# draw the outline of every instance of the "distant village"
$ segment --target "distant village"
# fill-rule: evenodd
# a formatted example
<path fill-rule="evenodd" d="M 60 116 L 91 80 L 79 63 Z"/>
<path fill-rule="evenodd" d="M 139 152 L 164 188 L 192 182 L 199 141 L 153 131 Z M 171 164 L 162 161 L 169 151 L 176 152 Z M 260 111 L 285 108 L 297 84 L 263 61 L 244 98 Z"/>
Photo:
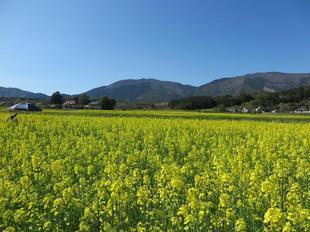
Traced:
<path fill-rule="evenodd" d="M 90 99 L 87 95 L 83 94 L 79 96 L 75 97 L 64 97 L 57 92 L 51 98 L 47 100 L 43 99 L 34 99 L 12 98 L 0 98 L 0 108 L 7 108 L 10 110 L 20 110 L 37 111 L 41 110 L 45 108 L 56 109 L 72 110 L 77 109 L 83 109 L 106 110 L 111 110 L 116 109 L 120 110 L 141 109 L 165 109 L 169 108 L 167 103 L 157 103 L 137 102 L 117 101 L 113 99 L 106 97 L 99 99 Z"/>
<path fill-rule="evenodd" d="M 194 96 L 169 102 L 169 106 L 174 109 L 200 110 L 204 110 L 206 109 L 210 111 L 221 112 L 244 113 L 293 113 L 304 114 L 310 113 L 310 85 L 297 88 L 273 93 L 265 92 L 260 92 L 248 94 L 244 93 L 237 96 L 224 95 L 220 96 Z"/>
<path fill-rule="evenodd" d="M 50 101 L 38 99 L 7 98 L 0 98 L 0 108 L 8 108 L 8 110 L 19 110 L 36 111 L 40 111 L 47 108 L 54 109 L 74 110 L 75 109 L 86 109 L 103 110 L 107 107 L 103 107 L 100 100 L 93 100 L 86 104 L 80 104 L 76 99 L 70 98 L 65 99 L 62 104 L 52 104 Z M 281 110 L 277 109 L 268 110 L 261 106 L 253 108 L 245 106 L 237 106 L 225 107 L 217 107 L 210 109 L 196 109 L 200 112 L 218 112 L 241 113 L 287 113 L 306 114 L 310 113 L 310 107 L 303 106 L 297 107 L 293 110 L 289 110 L 286 108 Z M 118 110 L 143 110 L 168 109 L 172 109 L 168 103 L 154 103 L 134 102 L 116 101 L 115 106 L 107 109 L 111 110 L 115 109 Z"/>

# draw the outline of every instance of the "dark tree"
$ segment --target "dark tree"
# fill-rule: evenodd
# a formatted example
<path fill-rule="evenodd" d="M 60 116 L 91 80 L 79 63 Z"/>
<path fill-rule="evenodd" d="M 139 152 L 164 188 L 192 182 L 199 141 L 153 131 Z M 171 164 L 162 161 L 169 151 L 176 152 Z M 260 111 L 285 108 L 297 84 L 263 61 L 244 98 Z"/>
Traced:
<path fill-rule="evenodd" d="M 117 102 L 113 99 L 111 99 L 107 97 L 103 97 L 100 102 L 101 109 L 106 110 L 114 110 L 116 103 Z"/>
<path fill-rule="evenodd" d="M 64 103 L 64 99 L 63 94 L 62 96 L 58 90 L 57 92 L 53 93 L 51 97 L 50 102 L 53 104 L 60 105 Z"/>
<path fill-rule="evenodd" d="M 90 103 L 90 97 L 86 94 L 82 94 L 78 96 L 77 99 L 77 104 L 82 105 L 86 105 Z"/>
<path fill-rule="evenodd" d="M 169 102 L 169 106 L 172 108 L 179 109 L 186 109 L 190 110 L 195 109 L 205 109 L 212 108 L 216 106 L 216 102 L 213 97 L 207 96 L 194 96 L 196 97 L 191 97 L 183 99 L 176 100 Z"/>

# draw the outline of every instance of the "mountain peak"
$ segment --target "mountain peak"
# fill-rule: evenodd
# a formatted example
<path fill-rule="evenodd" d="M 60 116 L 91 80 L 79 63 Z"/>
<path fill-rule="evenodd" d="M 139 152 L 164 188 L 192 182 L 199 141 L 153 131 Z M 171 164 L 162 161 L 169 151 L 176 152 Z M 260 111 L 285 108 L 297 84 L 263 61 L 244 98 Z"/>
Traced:
<path fill-rule="evenodd" d="M 195 87 L 187 85 L 183 85 L 177 82 L 161 81 L 156 79 L 142 78 L 140 79 L 128 79 L 115 82 L 110 85 L 106 86 L 99 87 L 86 92 L 90 96 L 94 98 L 99 98 L 105 96 L 113 98 L 117 100 L 126 101 L 138 101 L 159 102 L 172 100 L 181 98 L 191 96 Z"/>

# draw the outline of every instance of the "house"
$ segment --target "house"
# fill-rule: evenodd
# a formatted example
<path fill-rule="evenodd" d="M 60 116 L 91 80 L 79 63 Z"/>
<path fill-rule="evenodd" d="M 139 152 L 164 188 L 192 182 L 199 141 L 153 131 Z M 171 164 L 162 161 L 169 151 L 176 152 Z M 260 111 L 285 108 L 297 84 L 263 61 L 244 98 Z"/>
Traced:
<path fill-rule="evenodd" d="M 100 109 L 101 108 L 100 103 L 100 101 L 93 101 L 89 103 L 86 107 L 86 108 L 93 109 Z"/>
<path fill-rule="evenodd" d="M 301 107 L 300 107 L 296 109 L 295 109 L 294 113 L 310 113 L 310 109 L 306 108 L 308 107 L 303 106 Z"/>
<path fill-rule="evenodd" d="M 255 112 L 258 113 L 262 112 L 262 108 L 263 107 L 259 106 L 255 108 Z"/>
<path fill-rule="evenodd" d="M 70 100 L 66 100 L 63 104 L 64 105 L 76 105 L 76 101 L 73 99 L 68 99 Z"/>
<path fill-rule="evenodd" d="M 243 113 L 248 113 L 249 111 L 247 108 L 243 107 L 241 111 Z"/>
<path fill-rule="evenodd" d="M 66 109 L 74 108 L 75 104 L 76 106 L 76 101 L 73 99 L 70 99 L 66 100 L 63 104 L 63 108 Z"/>
<path fill-rule="evenodd" d="M 240 112 L 241 110 L 240 106 L 232 106 L 227 108 L 226 107 L 226 111 L 233 113 Z"/>

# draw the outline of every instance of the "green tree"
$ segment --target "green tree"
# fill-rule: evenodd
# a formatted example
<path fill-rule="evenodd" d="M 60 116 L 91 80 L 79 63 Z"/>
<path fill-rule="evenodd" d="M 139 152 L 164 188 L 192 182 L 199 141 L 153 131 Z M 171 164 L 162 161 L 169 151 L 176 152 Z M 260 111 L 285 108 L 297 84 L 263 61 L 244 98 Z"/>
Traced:
<path fill-rule="evenodd" d="M 101 109 L 106 110 L 114 110 L 116 103 L 117 102 L 113 99 L 107 97 L 103 97 L 100 102 Z"/>
<path fill-rule="evenodd" d="M 78 96 L 77 99 L 77 104 L 82 105 L 86 105 L 90 103 L 90 97 L 86 94 L 82 94 Z"/>
<path fill-rule="evenodd" d="M 53 104 L 60 105 L 64 103 L 64 98 L 62 94 L 58 91 L 54 93 L 53 93 L 51 97 L 50 102 Z"/>

